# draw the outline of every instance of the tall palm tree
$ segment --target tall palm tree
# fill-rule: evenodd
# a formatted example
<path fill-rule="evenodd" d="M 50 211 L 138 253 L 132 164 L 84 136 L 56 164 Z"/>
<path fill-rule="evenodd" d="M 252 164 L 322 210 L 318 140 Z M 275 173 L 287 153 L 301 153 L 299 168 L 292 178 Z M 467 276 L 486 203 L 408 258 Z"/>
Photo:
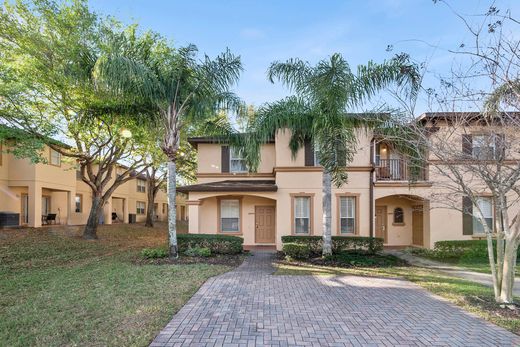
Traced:
<path fill-rule="evenodd" d="M 133 95 L 140 101 L 148 101 L 155 111 L 151 120 L 162 137 L 161 147 L 168 160 L 168 177 L 167 181 L 169 210 L 168 221 L 170 257 L 176 258 L 178 254 L 176 231 L 176 175 L 181 133 L 194 124 L 202 122 L 213 116 L 218 109 L 241 108 L 241 102 L 230 90 L 231 86 L 237 82 L 242 68 L 240 57 L 233 55 L 228 49 L 212 60 L 207 56 L 199 60 L 197 46 L 191 45 L 175 50 L 163 39 L 157 35 L 148 33 L 135 40 L 135 31 L 133 35 L 121 35 L 113 40 L 113 47 L 128 46 L 128 49 L 115 49 L 97 62 L 96 75 L 98 82 L 108 89 L 126 95 Z M 142 121 L 150 122 L 150 118 Z M 121 50 L 127 54 L 120 54 Z"/>
<path fill-rule="evenodd" d="M 340 54 L 336 53 L 326 60 L 319 61 L 315 66 L 299 59 L 291 59 L 285 62 L 273 62 L 268 71 L 268 77 L 271 82 L 280 81 L 295 94 L 280 101 L 265 105 L 259 110 L 258 115 L 249 130 L 253 134 L 245 145 L 248 159 L 254 169 L 259 163 L 258 144 L 267 141 L 278 129 L 287 129 L 292 131 L 289 146 L 294 156 L 306 141 L 313 141 L 320 163 L 323 167 L 322 190 L 323 212 L 323 255 L 332 254 L 331 229 L 331 198 L 332 182 L 338 187 L 348 179 L 344 167 L 352 160 L 356 150 L 356 130 L 362 127 L 375 125 L 377 117 L 370 117 L 352 113 L 378 92 L 392 84 L 405 88 L 414 93 L 418 90 L 420 78 L 416 65 L 410 63 L 408 55 L 400 55 L 379 65 L 372 62 L 358 67 L 356 74 L 352 72 L 348 63 Z"/>

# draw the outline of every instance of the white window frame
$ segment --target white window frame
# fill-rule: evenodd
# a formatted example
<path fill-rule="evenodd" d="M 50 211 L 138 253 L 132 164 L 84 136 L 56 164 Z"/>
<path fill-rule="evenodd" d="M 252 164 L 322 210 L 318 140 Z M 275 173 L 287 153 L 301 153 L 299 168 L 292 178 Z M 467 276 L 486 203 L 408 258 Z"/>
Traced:
<path fill-rule="evenodd" d="M 140 192 L 145 193 L 146 191 L 146 180 L 141 179 L 137 179 L 137 192 Z"/>
<path fill-rule="evenodd" d="M 136 204 L 136 214 L 140 215 L 144 215 L 146 212 L 146 203 L 142 201 L 137 201 Z"/>
<path fill-rule="evenodd" d="M 235 173 L 247 173 L 248 171 L 245 160 L 239 151 L 235 148 L 234 147 L 230 147 L 229 154 L 230 154 L 229 159 L 229 166 L 230 172 Z M 235 169 L 233 162 L 234 163 L 238 166 L 240 166 L 240 169 Z"/>
<path fill-rule="evenodd" d="M 490 204 L 488 209 L 489 215 L 484 215 L 484 217 L 490 226 L 491 230 L 494 230 L 494 208 L 492 198 L 488 196 L 481 196 L 477 198 L 477 205 L 482 201 L 486 201 Z M 478 207 L 474 205 L 473 208 L 473 235 L 481 235 L 485 233 L 484 228 L 481 223 L 478 217 Z M 484 214 L 486 213 L 486 209 L 481 208 L 482 213 Z"/>
<path fill-rule="evenodd" d="M 311 234 L 312 226 L 311 227 L 312 220 L 311 216 L 312 212 L 312 196 L 305 196 L 293 196 L 293 235 L 307 235 Z M 299 231 L 299 226 L 303 227 L 305 225 L 298 221 L 307 219 L 307 231 Z M 299 206 L 298 202 L 303 200 L 307 200 L 307 206 Z"/>
<path fill-rule="evenodd" d="M 347 195 L 345 196 L 339 196 L 339 219 L 340 217 L 339 226 L 339 235 L 354 235 L 356 232 L 357 221 L 356 218 L 356 204 L 357 196 L 352 196 Z M 343 231 L 343 225 L 342 220 L 348 221 L 349 219 L 353 221 L 352 226 L 352 231 Z M 346 217 L 343 213 L 343 204 L 344 200 L 347 204 L 346 209 Z M 348 203 L 348 202 L 350 202 L 350 209 Z M 349 223 L 346 223 L 347 228 Z"/>
<path fill-rule="evenodd" d="M 240 199 L 230 198 L 226 199 L 219 199 L 219 230 L 221 233 L 232 234 L 237 234 L 241 233 L 241 203 Z M 224 228 L 223 219 L 237 219 L 231 223 L 236 224 L 236 228 Z M 237 209 L 229 217 L 226 210 L 224 210 L 225 207 L 232 207 Z"/>
<path fill-rule="evenodd" d="M 50 158 L 49 160 L 51 165 L 56 166 L 61 166 L 61 153 L 58 152 L 51 148 L 50 149 Z"/>

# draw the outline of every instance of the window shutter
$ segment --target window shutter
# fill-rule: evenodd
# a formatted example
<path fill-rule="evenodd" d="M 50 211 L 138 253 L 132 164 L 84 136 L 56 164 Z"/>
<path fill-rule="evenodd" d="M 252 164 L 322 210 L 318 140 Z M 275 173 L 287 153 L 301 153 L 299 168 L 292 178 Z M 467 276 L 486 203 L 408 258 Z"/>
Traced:
<path fill-rule="evenodd" d="M 304 146 L 305 156 L 305 166 L 314 166 L 314 150 L 312 142 L 309 140 L 305 140 Z"/>
<path fill-rule="evenodd" d="M 229 168 L 230 162 L 230 150 L 229 146 L 222 146 L 221 149 L 221 171 L 222 173 L 226 173 L 230 172 L 230 166 Z"/>
<path fill-rule="evenodd" d="M 505 159 L 505 153 L 506 147 L 505 138 L 505 134 L 497 134 L 496 137 L 497 135 L 496 139 L 497 143 L 495 144 L 497 149 L 497 155 L 498 155 L 497 159 Z"/>
<path fill-rule="evenodd" d="M 462 150 L 463 154 L 470 156 L 472 155 L 472 146 L 473 148 L 472 141 L 472 135 L 468 134 L 463 134 L 462 137 Z"/>
<path fill-rule="evenodd" d="M 468 197 L 463 197 L 463 235 L 472 235 L 473 233 L 473 222 L 472 209 L 473 205 L 471 199 Z"/>

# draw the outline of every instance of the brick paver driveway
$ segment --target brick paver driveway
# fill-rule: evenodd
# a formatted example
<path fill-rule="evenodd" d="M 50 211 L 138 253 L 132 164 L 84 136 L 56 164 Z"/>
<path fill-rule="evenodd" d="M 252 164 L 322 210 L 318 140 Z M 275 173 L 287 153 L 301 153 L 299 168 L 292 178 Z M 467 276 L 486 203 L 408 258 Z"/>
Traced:
<path fill-rule="evenodd" d="M 258 252 L 249 258 L 236 270 L 208 280 L 155 339 L 150 346 L 251 346 L 255 345 L 296 346 L 430 346 L 520 346 L 519 337 L 501 328 L 486 322 L 435 296 L 407 281 L 401 280 L 347 276 L 335 277 L 291 276 L 273 276 L 271 264 L 272 254 Z"/>

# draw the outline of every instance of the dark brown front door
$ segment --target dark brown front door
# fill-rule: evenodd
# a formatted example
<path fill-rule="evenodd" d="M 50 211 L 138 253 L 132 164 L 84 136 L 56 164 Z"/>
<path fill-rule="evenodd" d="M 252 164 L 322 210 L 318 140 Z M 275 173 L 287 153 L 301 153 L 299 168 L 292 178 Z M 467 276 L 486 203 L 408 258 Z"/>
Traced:
<path fill-rule="evenodd" d="M 413 238 L 412 242 L 414 245 L 423 246 L 423 212 L 422 207 L 414 207 L 412 214 L 412 224 Z"/>
<path fill-rule="evenodd" d="M 275 243 L 275 206 L 255 206 L 255 243 Z"/>
<path fill-rule="evenodd" d="M 383 238 L 384 239 L 384 243 L 387 243 L 387 210 L 386 206 L 376 206 L 376 221 L 375 225 L 376 227 L 375 232 L 375 236 L 379 238 Z"/>

